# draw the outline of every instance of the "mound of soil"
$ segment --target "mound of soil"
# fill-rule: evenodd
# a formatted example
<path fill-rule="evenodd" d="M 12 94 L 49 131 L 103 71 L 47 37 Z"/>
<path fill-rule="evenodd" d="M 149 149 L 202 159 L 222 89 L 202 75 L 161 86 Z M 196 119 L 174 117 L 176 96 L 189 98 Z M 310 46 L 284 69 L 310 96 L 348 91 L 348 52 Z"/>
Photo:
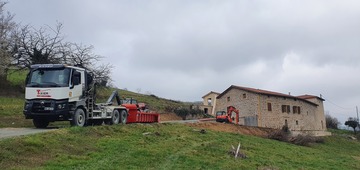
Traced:
<path fill-rule="evenodd" d="M 254 127 L 244 126 L 232 124 L 223 123 L 213 122 L 203 122 L 199 123 L 188 123 L 187 125 L 191 127 L 204 129 L 208 129 L 216 131 L 225 132 L 235 133 L 249 135 L 257 136 L 267 138 L 267 137 L 270 133 L 274 131 L 274 129 L 264 128 Z"/>

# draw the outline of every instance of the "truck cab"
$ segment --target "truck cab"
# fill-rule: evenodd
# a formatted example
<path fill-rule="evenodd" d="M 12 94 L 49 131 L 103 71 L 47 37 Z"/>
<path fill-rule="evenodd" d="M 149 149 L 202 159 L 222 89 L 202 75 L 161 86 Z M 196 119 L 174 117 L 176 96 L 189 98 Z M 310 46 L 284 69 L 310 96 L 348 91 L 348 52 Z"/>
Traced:
<path fill-rule="evenodd" d="M 70 113 L 78 106 L 85 106 L 85 92 L 92 80 L 91 76 L 85 69 L 77 67 L 64 65 L 65 64 L 40 64 L 36 65 L 32 65 L 26 79 L 24 115 L 26 119 L 33 119 L 34 125 L 37 127 L 46 127 L 51 121 L 68 120 L 72 119 Z"/>

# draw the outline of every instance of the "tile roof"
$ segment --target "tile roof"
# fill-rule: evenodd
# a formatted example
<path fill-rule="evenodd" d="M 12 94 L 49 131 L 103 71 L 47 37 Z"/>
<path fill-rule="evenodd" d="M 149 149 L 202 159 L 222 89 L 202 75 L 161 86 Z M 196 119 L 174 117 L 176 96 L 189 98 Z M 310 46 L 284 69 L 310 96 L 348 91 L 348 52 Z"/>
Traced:
<path fill-rule="evenodd" d="M 311 95 L 306 95 L 308 94 L 305 95 L 297 96 L 298 98 L 307 99 L 311 99 L 315 98 L 319 99 L 323 101 L 324 101 L 326 100 L 322 98 L 317 96 Z"/>
<path fill-rule="evenodd" d="M 259 94 L 266 95 L 281 97 L 291 98 L 294 99 L 298 99 L 309 103 L 317 106 L 318 105 L 314 103 L 307 100 L 305 100 L 310 98 L 304 98 L 305 95 L 301 96 L 302 97 L 294 96 L 290 95 L 276 92 L 270 91 L 259 89 L 252 88 L 246 87 L 244 87 L 232 85 L 230 87 L 220 94 L 219 95 L 217 98 L 220 98 L 233 88 L 236 89 L 242 90 Z M 313 97 L 314 96 L 308 95 L 307 96 L 311 97 L 309 96 Z M 315 95 L 314 97 L 316 97 Z"/>

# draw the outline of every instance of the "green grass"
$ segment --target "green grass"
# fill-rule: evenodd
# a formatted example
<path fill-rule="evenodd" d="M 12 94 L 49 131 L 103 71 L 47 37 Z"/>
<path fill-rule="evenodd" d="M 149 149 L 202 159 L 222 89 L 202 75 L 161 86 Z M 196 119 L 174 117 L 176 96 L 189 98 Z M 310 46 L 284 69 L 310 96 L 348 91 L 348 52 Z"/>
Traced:
<path fill-rule="evenodd" d="M 184 107 L 188 108 L 190 105 L 186 103 L 178 101 L 171 100 L 158 97 L 154 95 L 149 95 L 141 94 L 129 91 L 118 89 L 117 88 L 120 98 L 131 98 L 135 99 L 139 102 L 145 103 L 149 105 L 150 109 L 156 111 L 160 112 L 165 113 L 171 112 L 174 108 Z M 96 91 L 98 92 L 97 98 L 98 102 L 105 102 L 108 98 L 114 89 L 115 88 L 100 88 Z"/>
<path fill-rule="evenodd" d="M 0 95 L 0 128 L 5 127 L 29 127 L 33 126 L 31 120 L 26 120 L 23 114 L 24 99 L 23 98 L 13 97 L 1 97 Z"/>
<path fill-rule="evenodd" d="M 263 169 L 267 168 L 280 169 L 360 169 L 360 142 L 347 139 L 338 135 L 325 138 L 325 144 L 317 144 L 310 147 L 304 147 L 262 138 L 237 134 L 211 131 L 202 134 L 185 125 L 169 124 L 127 124 L 129 125 L 103 126 L 81 128 L 75 127 L 62 129 L 42 134 L 4 140 L 0 141 L 0 169 L 27 169 L 31 168 L 36 169 Z M 241 150 L 249 157 L 245 159 L 235 159 L 227 153 L 232 145 L 236 145 L 241 142 Z M 148 135 L 142 135 L 147 132 L 152 132 Z"/>
<path fill-rule="evenodd" d="M 10 85 L 24 87 L 25 85 L 25 79 L 28 72 L 28 70 L 18 70 L 12 69 L 10 70 L 9 71 L 7 76 L 7 80 L 12 84 Z"/>

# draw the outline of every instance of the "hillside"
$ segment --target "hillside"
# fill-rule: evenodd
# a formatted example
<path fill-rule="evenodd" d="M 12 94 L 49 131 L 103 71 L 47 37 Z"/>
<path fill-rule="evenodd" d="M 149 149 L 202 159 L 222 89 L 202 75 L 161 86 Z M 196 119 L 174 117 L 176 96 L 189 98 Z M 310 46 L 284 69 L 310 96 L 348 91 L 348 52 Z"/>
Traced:
<path fill-rule="evenodd" d="M 210 123 L 180 124 L 133 124 L 109 126 L 77 127 L 70 127 L 68 122 L 57 122 L 49 126 L 65 127 L 60 129 L 46 133 L 0 140 L 0 169 L 360 169 L 360 142 L 349 138 L 350 132 L 338 130 L 331 132 L 335 135 L 324 138 L 325 143 L 314 144 L 309 147 L 304 147 L 265 138 L 270 131 L 266 129 L 238 126 L 230 124 Z M 0 97 L 0 127 L 33 127 L 31 120 L 25 120 L 22 112 L 24 100 L 23 93 L 17 91 L 8 96 Z M 162 113 L 163 118 L 167 116 L 176 119 L 169 111 L 179 107 L 189 107 L 188 103 L 165 99 L 152 95 L 147 95 L 111 88 L 99 88 L 97 98 L 99 102 L 104 102 L 114 89 L 119 91 L 121 97 L 134 98 L 141 102 L 149 103 L 150 109 Z M 241 142 L 241 152 L 246 155 L 247 159 L 235 159 L 229 152 L 232 145 L 236 146 Z M 11 74 L 15 77 L 10 78 L 10 87 L 21 87 L 23 74 Z"/>
<path fill-rule="evenodd" d="M 2 140 L 0 142 L 0 169 L 129 169 L 360 169 L 360 141 L 351 140 L 341 131 L 334 131 L 335 136 L 325 137 L 325 144 L 316 144 L 309 147 L 299 146 L 264 138 L 246 135 L 235 132 L 223 132 L 206 129 L 205 133 L 200 133 L 201 128 L 180 124 L 130 124 L 126 125 L 85 127 L 81 128 L 77 127 L 65 128 L 41 134 Z M 236 146 L 241 142 L 241 152 L 247 155 L 246 159 L 236 159 L 228 153 L 232 145 Z"/>

